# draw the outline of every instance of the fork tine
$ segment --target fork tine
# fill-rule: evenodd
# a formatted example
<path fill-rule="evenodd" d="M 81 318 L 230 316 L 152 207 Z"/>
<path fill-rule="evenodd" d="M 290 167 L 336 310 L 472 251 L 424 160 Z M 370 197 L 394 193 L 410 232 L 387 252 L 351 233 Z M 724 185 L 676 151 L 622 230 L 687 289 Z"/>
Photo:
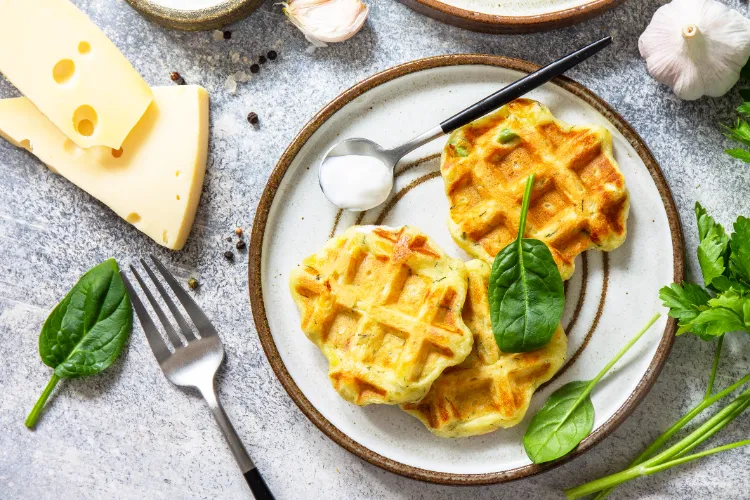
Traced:
<path fill-rule="evenodd" d="M 216 336 L 216 331 L 211 323 L 200 308 L 190 296 L 178 283 L 172 274 L 152 255 L 149 256 L 168 284 L 175 294 L 175 295 L 193 321 L 201 337 Z"/>
<path fill-rule="evenodd" d="M 120 273 L 134 308 L 139 319 L 150 347 L 156 358 L 158 363 L 161 363 L 168 358 L 171 354 L 144 306 L 125 273 L 121 270 Z"/>
<path fill-rule="evenodd" d="M 129 266 L 131 271 L 135 276 L 161 323 L 167 333 L 168 337 L 175 349 L 183 346 L 183 343 L 175 331 L 159 304 L 146 285 L 144 281 L 132 264 Z"/>
<path fill-rule="evenodd" d="M 148 265 L 145 260 L 141 258 L 140 261 L 142 265 L 157 288 L 163 300 L 175 318 L 183 334 L 187 341 L 195 340 L 195 336 L 183 315 L 173 302 L 171 298 L 161 284 L 157 277 Z"/>

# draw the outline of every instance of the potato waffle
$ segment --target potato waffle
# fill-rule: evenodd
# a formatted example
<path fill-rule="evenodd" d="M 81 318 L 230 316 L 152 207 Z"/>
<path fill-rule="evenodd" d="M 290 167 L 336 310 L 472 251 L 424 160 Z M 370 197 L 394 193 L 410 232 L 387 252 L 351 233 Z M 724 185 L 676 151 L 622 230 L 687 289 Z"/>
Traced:
<path fill-rule="evenodd" d="M 329 377 L 334 387 L 345 400 L 360 405 L 376 403 L 395 404 L 420 400 L 445 368 L 461 363 L 471 351 L 472 337 L 461 316 L 467 289 L 467 275 L 463 262 L 448 256 L 429 238 L 414 227 L 355 226 L 328 241 L 321 251 L 308 257 L 291 274 L 290 289 L 301 314 L 301 329 L 317 345 L 329 361 Z"/>
<path fill-rule="evenodd" d="M 516 238 L 526 177 L 532 173 L 536 175 L 528 216 L 525 236 L 543 241 L 550 249 L 564 279 L 569 279 L 573 274 L 575 256 L 591 247 L 608 252 L 621 245 L 626 238 L 626 222 L 629 210 L 629 197 L 622 174 L 612 152 L 612 139 L 609 130 L 599 126 L 572 126 L 556 119 L 548 108 L 533 100 L 519 98 L 495 112 L 453 132 L 443 152 L 441 170 L 450 204 L 449 230 L 457 244 L 471 255 L 491 263 L 495 255 Z"/>
<path fill-rule="evenodd" d="M 463 310 L 463 317 L 474 338 L 474 347 L 470 355 L 459 365 L 445 370 L 420 402 L 400 405 L 404 410 L 421 420 L 431 432 L 442 437 L 464 437 L 482 434 L 516 425 L 523 419 L 535 390 L 554 375 L 562 366 L 566 355 L 567 339 L 562 327 L 558 327 L 550 342 L 540 350 L 524 353 L 502 353 L 497 346 L 491 327 L 488 298 L 488 283 L 491 266 L 480 260 L 472 260 L 466 264 L 469 278 L 468 298 Z"/>

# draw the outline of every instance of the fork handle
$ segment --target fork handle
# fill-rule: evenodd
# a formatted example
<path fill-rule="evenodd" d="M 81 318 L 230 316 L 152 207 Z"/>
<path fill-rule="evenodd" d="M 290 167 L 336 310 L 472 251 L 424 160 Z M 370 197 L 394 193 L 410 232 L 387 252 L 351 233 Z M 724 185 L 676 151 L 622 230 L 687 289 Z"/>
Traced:
<path fill-rule="evenodd" d="M 199 388 L 224 436 L 237 463 L 243 473 L 244 477 L 256 500 L 274 500 L 274 497 L 265 483 L 261 475 L 248 454 L 241 440 L 228 417 L 224 411 L 215 394 L 212 381 L 211 386 L 206 388 L 200 387 Z"/>

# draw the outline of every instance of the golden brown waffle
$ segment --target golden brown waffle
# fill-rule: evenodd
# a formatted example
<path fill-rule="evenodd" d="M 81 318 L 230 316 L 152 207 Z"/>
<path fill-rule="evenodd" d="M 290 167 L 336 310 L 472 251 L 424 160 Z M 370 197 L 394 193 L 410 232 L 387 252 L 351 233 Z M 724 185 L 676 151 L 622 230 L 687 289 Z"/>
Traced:
<path fill-rule="evenodd" d="M 548 344 L 539 350 L 525 353 L 501 353 L 494 338 L 490 322 L 488 296 L 489 265 L 481 260 L 472 260 L 466 264 L 469 278 L 468 298 L 463 311 L 463 319 L 474 335 L 474 347 L 470 355 L 459 365 L 445 370 L 420 402 L 400 405 L 404 410 L 421 420 L 431 432 L 442 437 L 464 437 L 482 434 L 516 425 L 523 419 L 535 390 L 554 375 L 562 366 L 566 356 L 567 340 L 563 328 L 559 327 Z"/>
<path fill-rule="evenodd" d="M 355 226 L 328 241 L 321 251 L 308 257 L 291 274 L 290 289 L 301 314 L 301 329 L 321 350 L 329 361 L 329 377 L 334 387 L 345 400 L 360 405 L 376 403 L 394 404 L 419 400 L 426 394 L 432 383 L 446 367 L 454 366 L 464 360 L 471 350 L 472 336 L 461 317 L 467 289 L 467 278 L 464 263 L 449 257 L 428 237 L 414 227 Z"/>
<path fill-rule="evenodd" d="M 629 197 L 623 176 L 612 153 L 612 139 L 609 130 L 599 126 L 571 126 L 555 118 L 546 106 L 528 99 L 518 99 L 495 112 L 453 132 L 443 152 L 441 170 L 450 204 L 449 230 L 457 244 L 471 255 L 491 263 L 495 255 L 516 238 L 526 177 L 532 173 L 536 175 L 526 227 L 525 236 L 542 240 L 550 249 L 564 280 L 573 275 L 575 256 L 592 247 L 608 252 L 622 244 L 626 236 L 626 224 L 629 208 Z"/>

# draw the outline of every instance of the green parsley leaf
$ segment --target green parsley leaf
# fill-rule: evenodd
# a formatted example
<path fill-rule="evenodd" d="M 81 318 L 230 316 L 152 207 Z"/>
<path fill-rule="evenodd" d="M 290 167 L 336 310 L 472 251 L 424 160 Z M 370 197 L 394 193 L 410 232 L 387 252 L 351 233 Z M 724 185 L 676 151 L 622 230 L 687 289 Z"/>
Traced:
<path fill-rule="evenodd" d="M 750 219 L 741 216 L 734 222 L 734 231 L 731 241 L 730 271 L 736 279 L 750 284 Z"/>
<path fill-rule="evenodd" d="M 716 223 L 715 221 L 700 204 L 696 202 L 695 209 L 700 241 L 697 251 L 698 258 L 706 287 L 711 286 L 714 280 L 724 274 L 728 259 L 728 255 L 729 238 L 721 225 Z"/>
<path fill-rule="evenodd" d="M 735 158 L 743 161 L 750 164 L 750 151 L 744 149 L 738 148 L 734 148 L 725 150 L 725 154 L 726 153 Z"/>
<path fill-rule="evenodd" d="M 721 307 L 719 308 L 712 308 L 702 312 L 693 321 L 694 325 L 705 327 L 705 334 L 711 336 L 718 336 L 726 333 L 745 329 L 744 318 L 731 309 Z"/>
<path fill-rule="evenodd" d="M 738 118 L 736 123 L 734 127 L 724 126 L 725 130 L 725 136 L 733 140 L 741 143 L 747 146 L 750 146 L 750 124 L 746 121 Z"/>
<path fill-rule="evenodd" d="M 670 316 L 679 320 L 680 325 L 689 324 L 704 311 L 708 309 L 709 300 L 712 298 L 705 289 L 696 284 L 690 283 L 685 283 L 681 285 L 674 283 L 673 284 L 662 288 L 659 293 L 660 298 L 664 306 L 670 309 L 669 314 Z"/>

